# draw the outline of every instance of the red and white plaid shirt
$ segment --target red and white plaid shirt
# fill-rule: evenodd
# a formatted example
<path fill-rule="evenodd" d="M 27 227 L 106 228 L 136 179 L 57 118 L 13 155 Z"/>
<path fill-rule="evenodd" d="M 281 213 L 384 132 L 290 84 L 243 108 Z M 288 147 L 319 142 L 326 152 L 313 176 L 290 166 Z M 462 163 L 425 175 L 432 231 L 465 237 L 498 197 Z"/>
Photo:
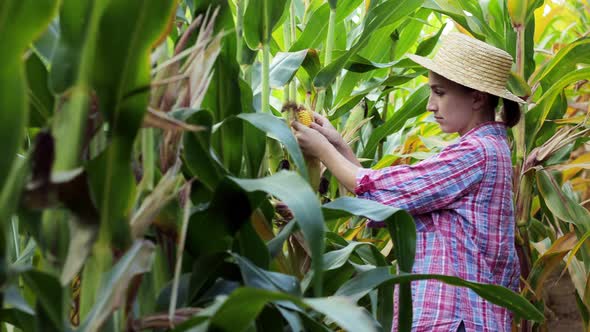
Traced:
<path fill-rule="evenodd" d="M 520 271 L 514 244 L 514 222 L 512 192 L 512 165 L 506 135 L 506 126 L 497 122 L 487 122 L 471 130 L 438 154 L 416 164 L 390 167 L 378 170 L 362 169 L 357 174 L 356 195 L 407 210 L 415 219 L 417 231 L 416 258 L 412 272 L 451 275 L 475 282 L 498 284 L 518 291 Z M 412 282 L 412 290 L 414 314 L 412 331 L 456 331 L 461 321 L 465 323 L 466 331 L 511 331 L 512 312 L 484 300 L 468 288 L 451 286 L 435 280 Z M 397 330 L 397 318 L 393 328 Z"/>

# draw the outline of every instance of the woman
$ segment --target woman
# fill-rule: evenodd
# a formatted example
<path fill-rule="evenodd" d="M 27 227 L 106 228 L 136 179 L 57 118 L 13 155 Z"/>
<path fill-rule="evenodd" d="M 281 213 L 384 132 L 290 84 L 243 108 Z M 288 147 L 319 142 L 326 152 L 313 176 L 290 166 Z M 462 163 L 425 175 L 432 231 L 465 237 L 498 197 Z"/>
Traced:
<path fill-rule="evenodd" d="M 452 33 L 442 42 L 441 47 L 433 59 L 410 55 L 411 59 L 429 70 L 429 82 L 431 93 L 427 107 L 445 133 L 459 133 L 460 139 L 436 155 L 416 164 L 395 166 L 377 170 L 362 168 L 354 154 L 326 118 L 316 115 L 311 128 L 293 122 L 295 134 L 304 153 L 319 158 L 341 183 L 360 197 L 405 209 L 413 215 L 417 230 L 416 258 L 413 272 L 451 275 L 475 282 L 496 284 L 518 290 L 520 272 L 514 245 L 514 228 L 511 156 L 505 128 L 513 126 L 519 121 L 520 111 L 517 102 L 524 102 L 505 89 L 513 59 L 508 53 L 465 35 Z M 412 282 L 414 317 L 412 331 L 510 331 L 512 317 L 509 311 L 484 300 L 467 288 L 451 286 L 435 280 Z M 500 97 L 503 102 L 502 122 L 495 122 L 495 113 Z"/>

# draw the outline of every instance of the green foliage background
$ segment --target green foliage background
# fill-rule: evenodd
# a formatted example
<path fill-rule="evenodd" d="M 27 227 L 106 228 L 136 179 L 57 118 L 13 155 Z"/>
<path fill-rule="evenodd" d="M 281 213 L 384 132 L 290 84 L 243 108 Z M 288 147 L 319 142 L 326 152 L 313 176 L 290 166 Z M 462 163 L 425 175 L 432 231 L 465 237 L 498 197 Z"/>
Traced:
<path fill-rule="evenodd" d="M 207 330 L 241 331 L 312 330 L 391 331 L 394 295 L 400 299 L 399 331 L 409 330 L 412 319 L 410 281 L 431 278 L 476 291 L 481 297 L 515 311 L 520 330 L 542 330 L 544 281 L 554 269 L 566 269 L 576 288 L 576 301 L 587 327 L 590 307 L 587 276 L 590 269 L 590 212 L 588 125 L 589 103 L 590 4 L 584 1 L 299 0 L 148 0 L 144 1 L 0 0 L 0 185 L 0 269 L 2 330 L 74 331 Z M 416 230 L 411 216 L 403 210 L 352 197 L 327 171 L 322 174 L 320 189 L 310 185 L 318 174 L 304 158 L 288 125 L 288 114 L 281 113 L 282 104 L 291 100 L 329 116 L 366 167 L 381 168 L 392 164 L 415 163 L 441 150 L 455 136 L 442 133 L 425 107 L 428 98 L 425 71 L 405 57 L 406 53 L 433 55 L 440 38 L 453 29 L 461 31 L 508 51 L 515 59 L 509 89 L 528 100 L 523 121 L 510 132 L 515 170 L 514 192 L 518 231 L 517 242 L 523 269 L 523 290 L 520 295 L 499 286 L 478 284 L 448 276 L 410 274 L 414 258 Z M 527 6 L 524 24 L 518 24 L 509 16 L 508 6 Z M 378 230 L 364 227 L 367 219 L 384 220 L 388 227 Z M 400 284 L 400 294 L 394 294 L 392 284 Z"/>

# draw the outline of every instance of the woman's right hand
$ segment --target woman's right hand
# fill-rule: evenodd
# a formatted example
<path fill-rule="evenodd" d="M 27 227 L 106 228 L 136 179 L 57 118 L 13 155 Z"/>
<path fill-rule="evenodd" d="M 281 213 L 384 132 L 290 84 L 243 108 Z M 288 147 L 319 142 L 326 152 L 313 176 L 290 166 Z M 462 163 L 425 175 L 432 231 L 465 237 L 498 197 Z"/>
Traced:
<path fill-rule="evenodd" d="M 301 150 L 304 155 L 320 159 L 331 149 L 336 153 L 338 152 L 331 145 L 327 138 L 318 131 L 308 127 L 296 121 L 291 122 L 291 126 L 294 130 L 295 136 L 297 140 Z"/>
<path fill-rule="evenodd" d="M 357 167 L 362 167 L 354 152 L 350 147 L 344 140 L 342 136 L 334 127 L 327 118 L 315 112 L 314 113 L 314 122 L 309 126 L 314 129 L 323 135 L 331 145 L 335 147 L 338 152 Z"/>
<path fill-rule="evenodd" d="M 314 121 L 310 126 L 310 127 L 320 132 L 324 136 L 325 136 L 332 145 L 338 148 L 344 144 L 344 141 L 341 135 L 334 127 L 327 118 L 313 111 Z"/>

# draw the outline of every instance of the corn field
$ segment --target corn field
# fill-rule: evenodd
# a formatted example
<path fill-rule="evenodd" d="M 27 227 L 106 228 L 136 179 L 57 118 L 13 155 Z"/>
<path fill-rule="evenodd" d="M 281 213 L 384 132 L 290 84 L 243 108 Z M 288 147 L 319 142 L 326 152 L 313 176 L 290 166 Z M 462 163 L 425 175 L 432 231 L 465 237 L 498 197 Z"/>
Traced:
<path fill-rule="evenodd" d="M 571 280 L 576 290 L 570 301 L 576 304 L 585 330 L 590 332 L 590 103 L 590 1 L 584 0 L 269 0 L 0 0 L 0 269 L 1 331 L 391 331 L 394 314 L 393 297 L 399 298 L 399 331 L 410 331 L 412 320 L 411 281 L 431 278 L 474 290 L 478 295 L 515 313 L 513 331 L 548 331 L 544 283 L 553 272 Z M 515 58 L 508 88 L 526 101 L 523 120 L 509 132 L 513 155 L 517 246 L 522 270 L 520 294 L 496 285 L 479 284 L 451 276 L 412 274 L 416 234 L 413 218 L 405 211 L 354 197 L 318 164 L 303 155 L 289 126 L 295 113 L 288 109 L 302 107 L 326 115 L 352 148 L 365 167 L 377 168 L 418 162 L 438 152 L 458 136 L 443 133 L 426 108 L 428 98 L 427 71 L 406 57 L 408 53 L 429 56 L 448 32 L 457 30 L 505 50 Z M 368 220 L 383 220 L 388 227 L 377 229 L 364 226 Z"/>

